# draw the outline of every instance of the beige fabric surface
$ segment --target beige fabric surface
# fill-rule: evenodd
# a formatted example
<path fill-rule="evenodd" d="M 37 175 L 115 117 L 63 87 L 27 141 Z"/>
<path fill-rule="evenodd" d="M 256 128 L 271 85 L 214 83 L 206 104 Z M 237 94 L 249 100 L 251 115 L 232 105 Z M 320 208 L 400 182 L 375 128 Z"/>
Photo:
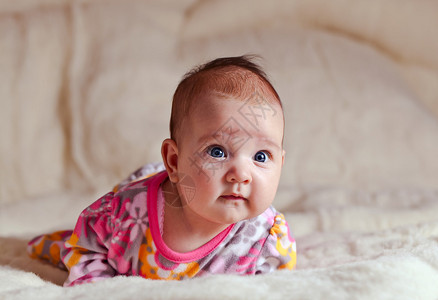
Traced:
<path fill-rule="evenodd" d="M 156 298 L 204 299 L 206 295 L 213 297 L 241 298 L 245 293 L 256 299 L 270 295 L 303 299 L 378 298 L 391 300 L 398 290 L 396 299 L 434 299 L 438 298 L 437 280 L 438 192 L 438 1 L 411 0 L 327 1 L 318 0 L 270 1 L 180 1 L 100 0 L 76 1 L 26 0 L 4 1 L 0 2 L 0 123 L 0 245 L 3 253 L 0 262 L 0 293 L 17 300 L 32 295 L 73 298 L 87 294 L 122 297 L 118 292 L 133 284 L 133 292 L 150 289 Z M 162 283 L 120 277 L 98 285 L 65 291 L 52 283 L 62 281 L 54 270 L 29 261 L 22 250 L 26 238 L 45 231 L 71 227 L 82 208 L 143 163 L 160 161 L 160 143 L 167 137 L 172 94 L 182 75 L 193 66 L 220 56 L 240 55 L 255 52 L 263 57 L 262 63 L 283 100 L 286 123 L 285 143 L 286 159 L 275 205 L 285 213 L 298 240 L 298 270 L 290 274 L 280 272 L 258 278 L 221 277 L 182 283 Z M 220 284 L 237 287 L 231 292 L 221 291 Z M 44 281 L 28 271 L 32 271 L 51 281 Z M 191 291 L 199 285 L 199 294 Z"/>

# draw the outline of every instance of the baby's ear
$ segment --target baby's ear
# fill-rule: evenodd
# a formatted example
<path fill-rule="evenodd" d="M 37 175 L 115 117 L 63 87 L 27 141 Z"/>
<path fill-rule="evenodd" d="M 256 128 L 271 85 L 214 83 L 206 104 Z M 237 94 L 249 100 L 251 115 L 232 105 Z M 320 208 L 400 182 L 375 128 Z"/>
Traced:
<path fill-rule="evenodd" d="M 283 148 L 282 153 L 282 167 L 284 164 L 285 154 L 286 154 L 285 150 Z"/>
<path fill-rule="evenodd" d="M 177 145 L 175 141 L 171 139 L 165 139 L 162 144 L 161 151 L 163 161 L 165 166 L 168 173 L 169 178 L 173 183 L 177 183 L 179 179 L 178 178 L 178 149 Z"/>

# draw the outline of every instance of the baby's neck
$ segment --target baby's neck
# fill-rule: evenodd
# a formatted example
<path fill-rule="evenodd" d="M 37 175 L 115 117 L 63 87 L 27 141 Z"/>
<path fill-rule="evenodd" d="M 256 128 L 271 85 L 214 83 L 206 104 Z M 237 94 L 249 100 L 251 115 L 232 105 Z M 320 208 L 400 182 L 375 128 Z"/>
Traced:
<path fill-rule="evenodd" d="M 182 205 L 181 200 L 178 198 L 179 204 L 173 199 L 169 199 L 168 195 L 176 195 L 177 193 L 175 186 L 168 180 L 162 186 L 165 198 L 164 211 L 163 236 L 163 240 L 168 247 L 174 251 L 183 253 L 192 251 L 200 247 L 205 244 L 229 226 L 227 225 L 210 222 L 201 218 L 197 215 L 187 206 Z M 172 205 L 168 204 L 171 200 Z"/>

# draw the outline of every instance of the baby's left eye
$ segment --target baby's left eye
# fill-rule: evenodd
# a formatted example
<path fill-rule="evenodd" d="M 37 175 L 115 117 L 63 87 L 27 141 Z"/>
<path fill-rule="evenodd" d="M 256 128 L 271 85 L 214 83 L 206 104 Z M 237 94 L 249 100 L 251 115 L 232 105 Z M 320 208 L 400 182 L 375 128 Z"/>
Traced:
<path fill-rule="evenodd" d="M 258 151 L 254 156 L 254 160 L 258 162 L 266 162 L 269 158 L 269 154 L 265 151 Z"/>

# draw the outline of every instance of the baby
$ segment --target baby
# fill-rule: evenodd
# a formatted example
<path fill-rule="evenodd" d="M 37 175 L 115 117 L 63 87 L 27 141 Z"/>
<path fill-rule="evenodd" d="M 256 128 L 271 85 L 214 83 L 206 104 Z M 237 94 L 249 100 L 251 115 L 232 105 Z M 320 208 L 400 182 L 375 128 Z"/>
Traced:
<path fill-rule="evenodd" d="M 146 165 L 82 212 L 73 231 L 63 231 L 37 237 L 28 244 L 31 257 L 47 260 L 70 272 L 64 285 L 69 286 L 96 281 L 118 275 L 137 276 L 153 279 L 178 280 L 215 274 L 258 274 L 280 269 L 293 269 L 296 263 L 296 247 L 284 217 L 271 206 L 275 196 L 284 159 L 283 141 L 284 119 L 280 98 L 260 67 L 248 56 L 217 59 L 194 69 L 185 75 L 174 93 L 170 125 L 170 138 L 163 141 L 161 151 L 164 165 Z"/>

